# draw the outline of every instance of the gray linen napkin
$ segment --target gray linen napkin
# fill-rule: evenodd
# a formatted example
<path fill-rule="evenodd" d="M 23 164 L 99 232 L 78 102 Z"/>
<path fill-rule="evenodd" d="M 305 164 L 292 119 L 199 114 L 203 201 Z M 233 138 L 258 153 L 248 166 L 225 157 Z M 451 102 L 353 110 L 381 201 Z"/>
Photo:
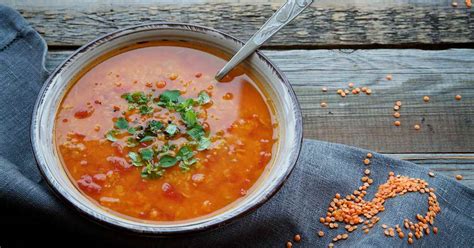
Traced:
<path fill-rule="evenodd" d="M 360 179 L 366 167 L 362 163 L 367 151 L 342 145 L 310 140 L 305 140 L 299 161 L 294 171 L 282 189 L 268 202 L 254 212 L 222 228 L 198 234 L 171 238 L 141 237 L 106 228 L 90 221 L 58 200 L 42 179 L 36 166 L 30 143 L 29 132 L 32 109 L 38 92 L 48 73 L 44 68 L 44 60 L 47 49 L 44 41 L 16 11 L 0 5 L 0 215 L 0 247 L 13 247 L 66 244 L 70 246 L 88 245 L 94 247 L 106 245 L 121 247 L 136 246 L 159 247 L 282 247 L 297 233 L 301 234 L 303 240 L 293 247 L 326 247 L 335 235 L 345 232 L 342 228 L 330 231 L 319 222 L 319 218 L 325 214 L 329 203 L 336 193 L 343 195 L 350 194 L 360 185 Z M 431 234 L 415 241 L 414 247 L 474 247 L 474 191 L 444 176 L 429 177 L 427 170 L 412 163 L 393 159 L 375 153 L 370 167 L 375 184 L 368 191 L 367 199 L 371 199 L 377 186 L 385 182 L 390 171 L 403 175 L 422 178 L 435 188 L 442 211 L 437 217 L 434 225 L 440 229 L 437 235 Z M 386 211 L 379 214 L 380 222 L 366 235 L 359 229 L 351 234 L 348 240 L 340 241 L 335 245 L 345 247 L 408 247 L 406 236 L 402 241 L 399 237 L 388 238 L 383 235 L 382 223 L 392 226 L 403 223 L 404 218 L 415 219 L 415 214 L 427 212 L 426 194 L 413 193 L 387 200 L 385 204 Z M 318 238 L 316 232 L 322 230 L 327 234 L 322 238 Z"/>

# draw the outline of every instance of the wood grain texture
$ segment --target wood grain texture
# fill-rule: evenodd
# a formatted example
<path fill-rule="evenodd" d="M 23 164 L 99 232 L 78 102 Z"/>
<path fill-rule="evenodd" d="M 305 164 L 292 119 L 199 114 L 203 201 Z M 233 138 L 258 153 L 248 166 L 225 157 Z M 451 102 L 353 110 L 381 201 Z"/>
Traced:
<path fill-rule="evenodd" d="M 291 46 L 308 47 L 368 46 L 377 44 L 388 46 L 403 46 L 443 44 L 463 44 L 462 46 L 472 46 L 474 41 L 474 18 L 473 9 L 467 9 L 461 5 L 457 8 L 451 7 L 449 3 L 441 4 L 437 2 L 430 4 L 423 1 L 419 3 L 408 1 L 399 1 L 395 4 L 387 4 L 383 1 L 376 4 L 351 5 L 335 4 L 326 1 L 314 4 L 275 36 L 265 47 L 287 47 Z M 281 4 L 277 3 L 258 4 L 240 3 L 207 3 L 203 4 L 171 5 L 162 4 L 134 5 L 94 5 L 71 8 L 57 6 L 49 8 L 33 7 L 17 7 L 20 12 L 45 38 L 50 46 L 78 46 L 101 35 L 129 26 L 155 22 L 181 22 L 202 25 L 219 29 L 244 40 L 249 38 Z"/>

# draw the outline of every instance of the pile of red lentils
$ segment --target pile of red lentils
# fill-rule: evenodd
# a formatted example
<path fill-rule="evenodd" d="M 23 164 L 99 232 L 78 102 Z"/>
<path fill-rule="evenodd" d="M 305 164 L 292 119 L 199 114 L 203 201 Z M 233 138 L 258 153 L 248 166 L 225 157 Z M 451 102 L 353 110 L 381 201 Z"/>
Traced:
<path fill-rule="evenodd" d="M 385 211 L 384 204 L 388 199 L 403 195 L 407 193 L 412 193 L 416 192 L 428 195 L 428 211 L 423 214 L 414 214 L 415 220 L 404 219 L 403 224 L 397 225 L 390 227 L 385 224 L 380 225 L 384 230 L 385 236 L 394 238 L 396 234 L 401 240 L 407 237 L 408 244 L 412 244 L 415 239 L 421 239 L 424 235 L 428 235 L 432 232 L 437 235 L 438 228 L 434 226 L 435 217 L 441 211 L 438 203 L 434 188 L 430 188 L 428 184 L 425 180 L 417 178 L 411 178 L 406 176 L 396 175 L 392 172 L 389 173 L 387 182 L 379 186 L 374 198 L 371 200 L 364 200 L 367 193 L 367 189 L 373 184 L 373 179 L 369 177 L 371 173 L 370 169 L 366 168 L 361 179 L 362 185 L 352 193 L 343 197 L 338 192 L 330 203 L 326 215 L 320 218 L 320 222 L 331 229 L 338 229 L 343 226 L 345 231 L 340 233 L 333 237 L 329 247 L 333 247 L 337 241 L 348 239 L 350 233 L 357 230 L 360 225 L 366 235 L 381 220 L 376 214 Z M 369 152 L 363 162 L 367 167 L 371 165 L 372 154 Z M 325 235 L 323 231 L 319 231 L 317 234 L 320 238 Z M 430 176 L 434 176 L 434 172 L 430 172 Z"/>

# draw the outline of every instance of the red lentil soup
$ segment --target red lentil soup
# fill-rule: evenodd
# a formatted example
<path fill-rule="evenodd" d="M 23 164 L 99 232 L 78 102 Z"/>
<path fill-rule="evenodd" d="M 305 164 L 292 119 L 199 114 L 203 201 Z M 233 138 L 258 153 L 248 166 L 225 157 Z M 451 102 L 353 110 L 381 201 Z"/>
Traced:
<path fill-rule="evenodd" d="M 144 220 L 161 221 L 174 221 L 190 219 L 210 214 L 245 196 L 262 174 L 272 158 L 272 150 L 277 140 L 276 125 L 272 109 L 254 77 L 243 68 L 239 68 L 223 82 L 214 81 L 213 76 L 225 63 L 221 55 L 199 46 L 186 43 L 169 41 L 138 44 L 113 52 L 94 62 L 74 79 L 59 108 L 55 123 L 55 142 L 63 163 L 71 179 L 82 193 L 105 208 L 124 215 Z"/>

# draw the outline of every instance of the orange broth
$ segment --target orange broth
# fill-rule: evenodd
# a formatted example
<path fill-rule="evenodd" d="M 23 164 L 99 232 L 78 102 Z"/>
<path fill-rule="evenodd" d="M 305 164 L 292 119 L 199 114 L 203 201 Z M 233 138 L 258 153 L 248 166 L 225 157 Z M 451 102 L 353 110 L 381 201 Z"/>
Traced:
<path fill-rule="evenodd" d="M 174 221 L 194 218 L 209 214 L 245 196 L 261 175 L 272 157 L 272 149 L 277 140 L 276 125 L 271 109 L 264 94 L 257 88 L 258 82 L 240 66 L 225 82 L 217 82 L 212 78 L 225 62 L 221 55 L 212 53 L 202 47 L 181 42 L 151 42 L 125 48 L 114 52 L 95 62 L 74 79 L 73 84 L 64 97 L 57 113 L 55 124 L 55 142 L 63 163 L 71 179 L 80 191 L 105 208 L 134 218 L 157 221 Z M 175 166 L 166 169 L 162 176 L 154 179 L 141 178 L 142 167 L 134 166 L 128 155 L 130 151 L 138 151 L 147 146 L 159 147 L 167 142 L 177 145 L 177 149 L 191 139 L 184 134 L 170 139 L 162 135 L 154 141 L 139 143 L 137 147 L 128 147 L 125 138 L 119 134 L 113 143 L 104 137 L 120 116 L 125 116 L 130 123 L 145 123 L 151 120 L 163 122 L 175 121 L 181 130 L 186 128 L 177 113 L 156 105 L 152 113 L 144 116 L 134 111 L 128 111 L 128 102 L 121 97 L 124 93 L 142 91 L 157 97 L 166 90 L 180 90 L 183 98 L 196 98 L 201 91 L 206 91 L 212 101 L 196 109 L 199 122 L 203 124 L 212 144 L 204 151 L 194 151 L 197 161 L 187 171 Z"/>

